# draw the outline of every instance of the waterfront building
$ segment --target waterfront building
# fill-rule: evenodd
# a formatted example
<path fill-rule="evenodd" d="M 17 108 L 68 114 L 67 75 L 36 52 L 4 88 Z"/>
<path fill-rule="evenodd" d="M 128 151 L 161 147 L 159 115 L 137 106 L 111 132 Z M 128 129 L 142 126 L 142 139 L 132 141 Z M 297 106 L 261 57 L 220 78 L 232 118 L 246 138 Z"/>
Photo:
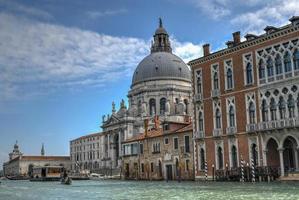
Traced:
<path fill-rule="evenodd" d="M 107 152 L 108 151 L 104 152 L 104 142 L 105 134 L 101 132 L 97 132 L 99 133 L 94 133 L 86 135 L 70 141 L 70 157 L 72 162 L 71 166 L 71 170 L 74 171 L 84 171 L 87 173 L 91 171 L 100 173 L 99 169 L 103 170 L 101 171 L 106 170 L 109 166 L 105 166 L 105 162 L 102 162 Z"/>
<path fill-rule="evenodd" d="M 122 155 L 123 151 L 121 143 L 137 135 L 145 132 L 144 127 L 144 119 L 151 119 L 155 116 L 159 116 L 160 121 L 184 122 L 186 117 L 190 115 L 192 109 L 191 94 L 191 71 L 184 61 L 172 53 L 171 45 L 169 40 L 169 36 L 160 18 L 159 25 L 154 34 L 150 54 L 143 59 L 138 65 L 134 72 L 130 89 L 128 93 L 128 107 L 123 99 L 117 111 L 114 101 L 112 104 L 112 113 L 102 117 L 102 133 L 99 133 L 99 138 L 103 138 L 99 141 L 100 147 L 100 159 L 92 157 L 88 157 L 88 163 L 100 162 L 100 165 L 95 165 L 101 169 L 109 168 L 114 172 L 120 172 L 122 165 Z M 71 141 L 71 152 L 72 166 L 75 166 L 78 160 L 78 155 L 80 160 L 84 154 L 82 148 L 74 147 L 82 145 L 79 138 Z M 97 171 L 90 164 L 82 168 L 92 171 Z M 149 128 L 154 127 L 154 123 L 148 123 Z"/>
<path fill-rule="evenodd" d="M 53 166 L 60 166 L 66 168 L 68 171 L 70 168 L 70 157 L 68 156 L 47 156 L 43 155 L 37 156 L 33 156 L 23 155 L 19 149 L 17 142 L 16 143 L 13 150 L 9 155 L 9 161 L 5 162 L 3 165 L 3 172 L 4 176 L 13 176 L 18 177 L 20 176 L 25 177 L 30 176 L 32 175 L 32 171 L 34 167 Z M 42 144 L 42 148 L 41 153 L 45 153 L 44 146 Z"/>
<path fill-rule="evenodd" d="M 185 122 L 178 122 L 164 121 L 161 125 L 159 120 L 156 116 L 154 119 L 155 126 L 149 129 L 147 124 L 145 126 L 145 132 L 141 134 L 136 135 L 122 143 L 123 149 L 123 176 L 125 179 L 150 180 L 193 180 L 193 156 L 192 133 L 192 124 L 188 117 Z M 148 123 L 148 119 L 144 122 Z"/>
<path fill-rule="evenodd" d="M 240 167 L 241 161 L 252 168 L 257 169 L 263 167 L 277 172 L 279 177 L 291 172 L 299 170 L 298 165 L 299 129 L 299 16 L 290 18 L 290 24 L 280 27 L 266 26 L 264 34 L 259 35 L 247 34 L 242 42 L 238 31 L 233 34 L 233 40 L 226 43 L 227 48 L 211 53 L 209 43 L 203 46 L 204 53 L 203 57 L 188 62 L 192 69 L 192 74 L 194 98 L 194 136 L 195 146 L 194 150 L 195 174 L 197 179 L 205 178 L 205 163 L 207 163 L 208 175 L 211 179 L 215 174 Z"/>

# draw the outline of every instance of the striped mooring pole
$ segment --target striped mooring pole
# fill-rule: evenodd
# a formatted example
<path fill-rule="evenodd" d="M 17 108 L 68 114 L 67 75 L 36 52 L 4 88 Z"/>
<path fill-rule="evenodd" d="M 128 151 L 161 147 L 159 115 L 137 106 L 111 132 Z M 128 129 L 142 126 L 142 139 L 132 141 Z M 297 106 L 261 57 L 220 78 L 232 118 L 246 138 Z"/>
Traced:
<path fill-rule="evenodd" d="M 244 162 L 242 158 L 241 159 L 241 182 L 244 182 Z"/>
<path fill-rule="evenodd" d="M 208 179 L 208 173 L 207 160 L 205 163 L 205 181 L 209 180 Z"/>
<path fill-rule="evenodd" d="M 254 161 L 255 160 L 251 159 L 251 166 L 252 180 L 253 184 L 255 181 L 255 170 Z"/>

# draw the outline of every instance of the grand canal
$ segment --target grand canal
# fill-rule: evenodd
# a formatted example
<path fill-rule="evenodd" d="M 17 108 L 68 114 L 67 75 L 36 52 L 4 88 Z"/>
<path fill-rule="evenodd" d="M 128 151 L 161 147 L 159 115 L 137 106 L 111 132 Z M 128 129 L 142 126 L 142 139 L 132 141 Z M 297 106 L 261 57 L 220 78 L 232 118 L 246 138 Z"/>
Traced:
<path fill-rule="evenodd" d="M 157 200 L 168 199 L 212 199 L 214 200 L 223 199 L 227 200 L 232 199 L 238 200 L 243 199 L 267 199 L 272 200 L 279 199 L 283 200 L 294 199 L 299 199 L 299 183 L 244 183 L 212 182 L 208 183 L 200 182 L 184 182 L 180 183 L 174 182 L 159 182 L 127 181 L 74 181 L 71 186 L 62 185 L 57 182 L 42 182 L 16 181 L 3 181 L 0 185 L 0 200 L 36 200 L 49 199 L 53 200 L 64 199 L 80 199 L 84 200 L 89 199 L 97 199 L 109 200 L 128 199 L 132 200 L 149 199 Z"/>

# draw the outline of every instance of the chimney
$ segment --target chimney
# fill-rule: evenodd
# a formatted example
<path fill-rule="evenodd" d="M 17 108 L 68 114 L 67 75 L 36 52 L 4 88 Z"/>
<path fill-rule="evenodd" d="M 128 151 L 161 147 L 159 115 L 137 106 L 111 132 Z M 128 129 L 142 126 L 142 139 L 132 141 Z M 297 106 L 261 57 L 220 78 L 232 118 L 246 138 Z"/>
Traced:
<path fill-rule="evenodd" d="M 208 56 L 210 53 L 210 44 L 204 44 L 203 46 L 203 50 L 204 56 Z"/>
<path fill-rule="evenodd" d="M 238 32 L 234 32 L 233 35 L 233 40 L 235 45 L 239 44 L 241 42 L 240 35 L 240 31 L 236 31 Z"/>

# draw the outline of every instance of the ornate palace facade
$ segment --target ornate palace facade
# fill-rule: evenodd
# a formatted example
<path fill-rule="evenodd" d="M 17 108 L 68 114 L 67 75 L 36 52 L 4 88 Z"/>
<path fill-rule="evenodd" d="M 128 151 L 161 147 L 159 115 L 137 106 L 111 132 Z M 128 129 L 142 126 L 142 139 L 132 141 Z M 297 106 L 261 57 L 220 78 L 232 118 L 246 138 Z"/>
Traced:
<path fill-rule="evenodd" d="M 189 63 L 192 68 L 194 99 L 194 106 L 195 176 L 199 179 L 205 176 L 205 164 L 207 164 L 208 174 L 210 178 L 217 172 L 240 167 L 241 160 L 253 167 L 270 167 L 277 170 L 279 175 L 283 176 L 290 172 L 298 170 L 299 122 L 299 17 L 293 17 L 288 25 L 279 28 L 267 26 L 264 34 L 258 36 L 251 34 L 245 35 L 246 40 L 241 43 L 240 32 L 233 33 L 233 41 L 228 41 L 225 49 L 210 54 L 209 44 L 204 45 L 204 56 Z"/>

